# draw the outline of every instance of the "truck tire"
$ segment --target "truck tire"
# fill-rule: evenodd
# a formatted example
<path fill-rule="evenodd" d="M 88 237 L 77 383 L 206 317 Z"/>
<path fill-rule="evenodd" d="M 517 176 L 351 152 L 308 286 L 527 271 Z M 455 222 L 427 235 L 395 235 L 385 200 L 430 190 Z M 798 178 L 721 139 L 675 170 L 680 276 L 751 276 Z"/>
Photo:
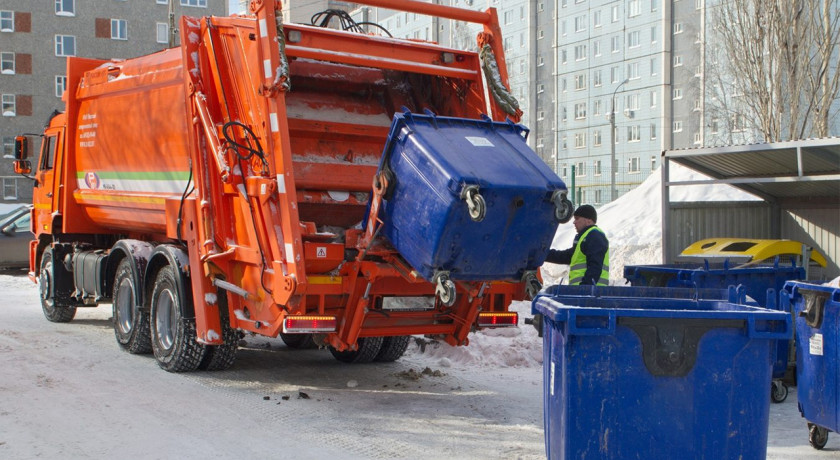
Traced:
<path fill-rule="evenodd" d="M 234 364 L 238 349 L 239 333 L 230 326 L 229 323 L 225 323 L 226 319 L 224 317 L 222 326 L 224 345 L 213 345 L 205 346 L 206 350 L 205 355 L 198 367 L 199 370 L 216 371 L 226 370 Z"/>
<path fill-rule="evenodd" d="M 352 364 L 369 363 L 373 361 L 379 352 L 383 341 L 383 337 L 365 337 L 357 339 L 357 350 L 353 350 L 339 351 L 332 347 L 329 347 L 330 353 L 339 361 Z"/>
<path fill-rule="evenodd" d="M 166 265 L 159 270 L 156 276 L 150 300 L 151 310 L 151 338 L 154 355 L 160 367 L 169 372 L 187 372 L 196 370 L 201 363 L 206 351 L 205 347 L 196 340 L 195 318 L 187 318 L 183 316 L 183 299 L 179 296 L 175 274 L 172 266 Z"/>
<path fill-rule="evenodd" d="M 44 314 L 48 321 L 52 322 L 61 323 L 69 322 L 75 317 L 76 311 L 76 306 L 70 306 L 60 305 L 55 300 L 53 295 L 54 275 L 53 259 L 51 250 L 48 247 L 43 253 L 40 266 L 39 282 L 38 280 L 42 309 Z"/>
<path fill-rule="evenodd" d="M 113 287 L 113 315 L 115 336 L 120 347 L 132 354 L 146 354 L 152 352 L 149 312 L 138 304 L 136 297 L 137 281 L 133 275 L 131 260 L 126 257 L 120 263 L 117 269 Z"/>
<path fill-rule="evenodd" d="M 290 348 L 297 349 L 308 349 L 317 348 L 314 339 L 313 334 L 287 334 L 281 333 L 280 336 L 281 340 Z"/>
<path fill-rule="evenodd" d="M 391 336 L 383 338 L 383 342 L 379 351 L 374 360 L 378 362 L 393 362 L 400 358 L 405 352 L 410 342 L 410 336 Z"/>

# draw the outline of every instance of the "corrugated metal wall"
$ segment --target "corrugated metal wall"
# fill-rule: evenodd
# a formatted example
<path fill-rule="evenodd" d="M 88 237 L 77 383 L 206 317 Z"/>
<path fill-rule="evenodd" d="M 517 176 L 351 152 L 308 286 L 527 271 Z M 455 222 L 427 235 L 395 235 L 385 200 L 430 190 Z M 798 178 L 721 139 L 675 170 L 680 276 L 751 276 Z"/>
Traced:
<path fill-rule="evenodd" d="M 809 278 L 816 280 L 822 279 L 829 280 L 840 275 L 840 249 L 838 241 L 840 229 L 840 219 L 835 208 L 813 208 L 782 212 L 779 229 L 774 232 L 773 207 L 767 202 L 682 202 L 670 204 L 671 208 L 669 217 L 670 235 L 666 235 L 670 242 L 670 249 L 666 257 L 666 263 L 672 263 L 680 252 L 695 241 L 706 238 L 726 237 L 786 239 L 797 240 L 817 248 L 828 260 L 828 268 L 812 270 Z"/>
<path fill-rule="evenodd" d="M 840 215 L 835 208 L 806 208 L 782 213 L 781 224 L 782 238 L 800 241 L 818 249 L 827 258 L 828 266 L 825 270 L 813 270 L 809 278 L 814 279 L 824 279 L 829 280 L 840 276 L 840 242 Z"/>

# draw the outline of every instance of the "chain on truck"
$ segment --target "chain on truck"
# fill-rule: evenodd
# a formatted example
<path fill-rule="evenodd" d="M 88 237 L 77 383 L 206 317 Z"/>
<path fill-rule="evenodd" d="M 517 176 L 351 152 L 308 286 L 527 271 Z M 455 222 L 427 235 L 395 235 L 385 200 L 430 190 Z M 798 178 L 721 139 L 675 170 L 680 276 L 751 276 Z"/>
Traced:
<path fill-rule="evenodd" d="M 282 338 L 290 347 L 324 346 L 343 362 L 394 361 L 404 353 L 411 335 L 429 335 L 453 345 L 468 345 L 468 333 L 486 327 L 516 327 L 518 319 L 508 306 L 540 290 L 536 275 L 558 224 L 569 220 L 572 208 L 564 185 L 526 145 L 527 129 L 517 124 L 521 114 L 509 88 L 496 10 L 474 11 L 414 1 L 368 0 L 359 3 L 481 24 L 477 52 L 452 49 L 434 43 L 361 33 L 359 25 L 347 30 L 284 23 L 275 0 L 253 0 L 248 16 L 180 18 L 180 47 L 122 61 L 67 57 L 68 90 L 64 93 L 65 111 L 54 113 L 42 137 L 40 153 L 29 158 L 30 137 L 16 137 L 15 171 L 35 179 L 29 278 L 38 283 L 43 311 L 50 322 L 71 322 L 77 309 L 112 302 L 115 339 L 129 353 L 153 353 L 161 368 L 171 372 L 226 369 L 233 364 L 239 340 L 246 333 Z"/>

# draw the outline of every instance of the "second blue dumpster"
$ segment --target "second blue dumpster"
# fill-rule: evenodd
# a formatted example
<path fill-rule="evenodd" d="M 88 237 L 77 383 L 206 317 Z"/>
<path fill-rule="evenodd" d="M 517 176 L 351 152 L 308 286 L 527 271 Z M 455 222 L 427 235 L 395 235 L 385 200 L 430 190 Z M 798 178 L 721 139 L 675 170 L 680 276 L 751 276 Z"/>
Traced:
<path fill-rule="evenodd" d="M 727 300 L 692 299 L 677 289 L 659 289 L 653 298 L 651 288 L 620 287 L 554 286 L 533 300 L 533 309 L 544 317 L 544 415 L 546 450 L 550 459 L 595 458 L 605 459 L 738 458 L 765 459 L 769 417 L 769 401 L 764 390 L 771 374 L 776 340 L 790 338 L 791 316 L 783 312 L 743 305 L 743 296 L 730 295 Z"/>
<path fill-rule="evenodd" d="M 784 287 L 780 297 L 794 307 L 796 332 L 797 392 L 800 412 L 807 421 L 809 430 L 809 441 L 814 448 L 821 449 L 827 444 L 828 432 L 840 430 L 840 288 L 797 282 L 788 282 Z"/>

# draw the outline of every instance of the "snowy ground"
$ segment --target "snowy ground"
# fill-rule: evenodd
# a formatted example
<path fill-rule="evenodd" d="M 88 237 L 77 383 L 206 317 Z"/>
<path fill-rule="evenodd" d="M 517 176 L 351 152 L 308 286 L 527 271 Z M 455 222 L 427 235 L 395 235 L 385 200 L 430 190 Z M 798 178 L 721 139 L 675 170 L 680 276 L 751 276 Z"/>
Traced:
<path fill-rule="evenodd" d="M 22 273 L 0 273 L 0 459 L 95 459 L 116 458 L 151 459 L 261 458 L 410 459 L 544 459 L 543 422 L 542 341 L 531 326 L 471 334 L 468 348 L 416 341 L 401 360 L 389 364 L 348 365 L 337 362 L 326 350 L 290 350 L 281 341 L 247 336 L 234 366 L 229 371 L 171 374 L 160 370 L 151 356 L 130 355 L 121 351 L 114 340 L 110 305 L 81 310 L 70 324 L 47 323 L 41 312 L 36 287 Z M 624 264 L 661 263 L 661 236 L 658 175 L 632 193 L 599 210 L 601 225 L 611 238 L 613 281 L 618 282 Z M 809 445 L 806 423 L 797 410 L 796 388 L 783 404 L 770 404 L 768 459 L 837 459 L 840 454 L 840 435 L 831 433 L 825 450 L 817 451 Z M 554 247 L 569 247 L 574 233 L 571 224 L 560 227 Z M 560 266 L 545 266 L 548 281 L 565 276 Z M 523 317 L 530 317 L 530 303 L 518 302 L 512 306 Z M 733 199 L 733 191 L 703 191 L 702 195 Z"/>
<path fill-rule="evenodd" d="M 234 367 L 229 371 L 170 374 L 159 369 L 151 356 L 129 355 L 119 349 L 113 336 L 110 306 L 80 310 L 73 323 L 51 324 L 42 317 L 35 288 L 25 276 L 0 275 L 0 367 L 0 459 L 94 459 L 117 458 L 150 459 L 260 458 L 413 459 L 543 459 L 541 342 L 530 325 L 513 330 L 474 334 L 468 347 L 453 348 L 446 345 L 427 345 L 424 353 L 415 342 L 400 361 L 383 365 L 347 365 L 338 362 L 325 350 L 289 350 L 278 340 L 247 338 Z M 811 459 L 838 458 L 840 437 L 832 432 L 824 452 L 810 448 L 805 422 L 798 413 L 794 388 L 784 404 L 771 404 L 768 459 Z M 531 309 L 525 302 L 514 305 L 523 314 Z"/>

